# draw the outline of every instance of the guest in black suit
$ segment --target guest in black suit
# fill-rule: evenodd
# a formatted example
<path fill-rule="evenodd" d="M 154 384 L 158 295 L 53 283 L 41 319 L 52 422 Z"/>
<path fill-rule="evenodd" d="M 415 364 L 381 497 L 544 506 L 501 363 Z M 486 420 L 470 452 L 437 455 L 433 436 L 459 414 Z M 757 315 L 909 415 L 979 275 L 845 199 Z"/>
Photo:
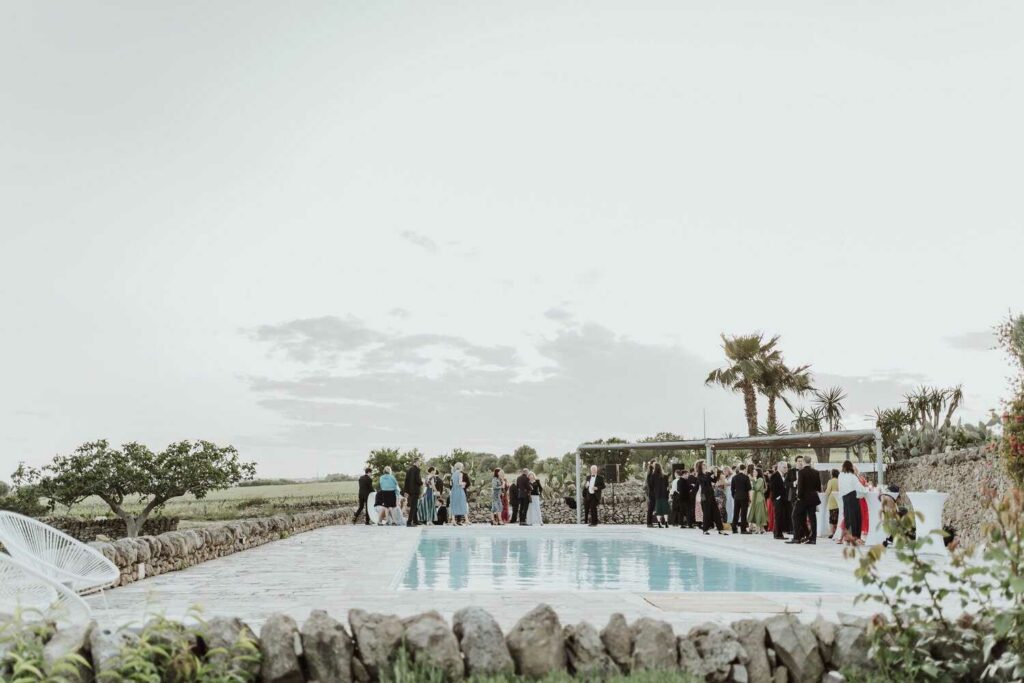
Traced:
<path fill-rule="evenodd" d="M 670 485 L 671 514 L 669 518 L 669 526 L 682 526 L 683 511 L 682 500 L 683 470 L 678 469 L 674 471 L 674 476 Z"/>
<path fill-rule="evenodd" d="M 750 504 L 750 494 L 752 490 L 752 484 L 748 475 L 744 472 L 742 468 L 739 468 L 732 478 L 730 487 L 732 496 L 734 503 L 733 524 L 739 529 L 741 534 L 748 534 L 748 526 L 747 517 Z"/>
<path fill-rule="evenodd" d="M 713 474 L 705 471 L 705 460 L 698 460 L 695 464 L 695 469 L 698 486 L 698 494 L 701 500 L 703 519 L 702 531 L 706 536 L 713 524 L 720 535 L 725 535 L 720 510 L 715 497 L 715 481 Z"/>
<path fill-rule="evenodd" d="M 799 543 L 816 544 L 816 509 L 820 503 L 821 481 L 820 476 L 814 467 L 799 460 L 797 479 L 797 500 L 794 513 L 794 534 L 789 543 Z"/>
<path fill-rule="evenodd" d="M 645 482 L 645 491 L 647 499 L 647 512 L 646 521 L 648 527 L 653 527 L 654 517 L 654 513 L 656 502 L 655 496 L 652 487 L 652 482 L 654 474 L 654 469 L 655 461 L 651 460 L 647 465 L 647 472 Z"/>
<path fill-rule="evenodd" d="M 795 535 L 795 531 L 796 525 L 795 516 L 797 497 L 797 473 L 803 462 L 803 456 L 797 456 L 794 462 L 794 467 L 788 469 L 786 473 L 785 479 L 790 515 L 788 530 Z"/>
<path fill-rule="evenodd" d="M 421 475 L 419 458 L 416 458 L 407 470 L 405 477 L 405 491 L 408 496 L 409 514 L 407 526 L 412 527 L 418 526 L 419 523 L 418 516 L 419 499 L 423 491 L 423 481 Z"/>
<path fill-rule="evenodd" d="M 513 524 L 517 523 L 519 519 L 520 500 L 518 486 L 514 480 L 509 487 L 508 492 L 510 511 L 510 517 L 509 522 Z"/>
<path fill-rule="evenodd" d="M 784 534 L 790 530 L 791 516 L 785 477 L 788 469 L 788 464 L 784 462 L 779 462 L 769 480 L 769 487 L 774 509 L 774 538 L 778 540 L 784 539 Z"/>
<path fill-rule="evenodd" d="M 353 524 L 357 521 L 361 512 L 364 514 L 366 526 L 371 524 L 368 512 L 367 504 L 369 495 L 373 492 L 373 481 L 371 475 L 372 469 L 368 467 L 364 469 L 364 474 L 358 480 L 359 489 L 358 494 L 358 507 L 353 519 Z"/>
<path fill-rule="evenodd" d="M 532 483 L 529 477 L 529 469 L 524 468 L 516 481 L 516 486 L 518 494 L 519 505 L 518 508 L 520 525 L 527 525 L 527 514 L 530 504 L 532 492 Z"/>
<path fill-rule="evenodd" d="M 605 487 L 605 482 L 603 476 L 598 474 L 598 466 L 592 465 L 590 469 L 590 474 L 584 484 L 585 514 L 585 521 L 591 526 L 597 526 L 599 521 L 598 514 L 598 507 L 601 501 L 602 492 Z"/>
<path fill-rule="evenodd" d="M 696 525 L 696 514 L 695 510 L 698 487 L 696 477 L 694 472 L 686 471 L 680 486 L 683 496 L 683 512 L 682 525 L 688 528 L 694 528 Z"/>

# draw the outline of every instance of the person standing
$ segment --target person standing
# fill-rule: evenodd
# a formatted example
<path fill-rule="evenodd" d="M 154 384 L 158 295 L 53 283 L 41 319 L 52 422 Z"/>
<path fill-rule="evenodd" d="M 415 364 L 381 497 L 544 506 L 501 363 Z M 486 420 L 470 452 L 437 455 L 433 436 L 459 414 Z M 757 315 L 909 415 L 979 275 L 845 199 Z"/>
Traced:
<path fill-rule="evenodd" d="M 509 495 L 510 486 L 506 475 L 502 470 L 501 475 L 502 490 L 501 497 L 502 508 L 501 517 L 501 521 L 503 525 L 508 523 L 510 518 Z"/>
<path fill-rule="evenodd" d="M 508 492 L 509 505 L 510 509 L 510 523 L 515 524 L 519 522 L 520 499 L 518 486 L 516 480 L 513 480 L 510 484 Z"/>
<path fill-rule="evenodd" d="M 399 486 L 390 466 L 385 466 L 383 473 L 380 478 L 379 483 L 379 491 L 377 495 L 377 499 L 381 508 L 380 522 L 384 522 L 387 518 L 387 525 L 398 525 L 396 511 L 398 503 Z"/>
<path fill-rule="evenodd" d="M 435 484 L 436 470 L 434 467 L 428 467 L 423 486 L 423 493 L 419 499 L 418 503 L 417 518 L 419 523 L 424 524 L 429 524 L 435 521 L 437 505 Z"/>
<path fill-rule="evenodd" d="M 605 487 L 605 482 L 603 476 L 598 473 L 598 468 L 595 464 L 590 467 L 590 474 L 587 479 L 584 487 L 585 503 L 585 520 L 589 526 L 597 526 L 599 522 L 598 510 L 601 500 L 602 492 Z"/>
<path fill-rule="evenodd" d="M 723 469 L 724 489 L 725 495 L 724 512 L 723 521 L 732 526 L 734 530 L 736 527 L 735 502 L 732 491 L 731 482 L 734 475 L 734 470 L 727 465 Z"/>
<path fill-rule="evenodd" d="M 456 463 L 453 468 L 452 475 L 452 488 L 450 498 L 450 512 L 456 525 L 460 526 L 464 525 L 468 514 L 468 502 L 466 492 L 466 479 L 463 469 L 462 463 Z"/>
<path fill-rule="evenodd" d="M 829 516 L 829 527 L 830 525 L 829 537 L 834 536 L 838 525 L 839 504 L 838 489 L 838 484 L 839 470 L 834 469 L 830 471 L 831 476 L 826 485 L 825 492 L 827 509 Z"/>
<path fill-rule="evenodd" d="M 421 475 L 419 458 L 415 458 L 406 472 L 405 477 L 405 490 L 408 497 L 408 526 L 413 527 L 418 526 L 419 522 L 419 500 L 423 490 L 423 480 Z"/>
<path fill-rule="evenodd" d="M 502 473 L 500 468 L 494 468 L 493 473 L 491 487 L 491 510 L 492 516 L 491 525 L 501 525 L 502 501 L 502 482 L 501 475 Z"/>
<path fill-rule="evenodd" d="M 715 498 L 715 483 L 712 473 L 704 471 L 705 460 L 698 460 L 695 464 L 696 477 L 699 487 L 699 496 L 702 514 L 702 530 L 705 535 L 709 535 L 709 530 L 713 524 L 720 535 L 724 535 L 723 526 L 720 511 Z"/>
<path fill-rule="evenodd" d="M 369 467 L 365 467 L 363 475 L 358 478 L 358 507 L 353 518 L 353 523 L 357 522 L 361 512 L 363 513 L 366 525 L 372 525 L 369 517 L 368 500 L 369 496 L 373 491 L 373 483 L 371 475 L 372 469 Z"/>
<path fill-rule="evenodd" d="M 655 498 L 651 487 L 655 461 L 651 460 L 647 465 L 647 470 L 645 482 L 645 489 L 647 508 L 646 522 L 648 527 L 653 527 L 655 503 Z"/>
<path fill-rule="evenodd" d="M 660 463 L 655 462 L 651 480 L 652 495 L 655 501 L 655 508 L 654 513 L 658 528 L 668 528 L 667 520 L 670 512 L 669 499 L 669 488 L 667 475 L 663 473 Z"/>
<path fill-rule="evenodd" d="M 816 510 L 820 503 L 821 481 L 819 473 L 812 465 L 801 463 L 797 476 L 797 500 L 794 515 L 794 534 L 789 543 L 795 544 L 799 543 L 816 544 L 817 530 Z"/>
<path fill-rule="evenodd" d="M 797 456 L 794 461 L 794 468 L 788 468 L 786 474 L 786 480 L 787 500 L 789 504 L 789 512 L 788 529 L 792 534 L 796 535 L 796 522 L 795 518 L 797 495 L 797 475 L 799 470 L 803 465 L 803 456 Z"/>
<path fill-rule="evenodd" d="M 528 524 L 534 526 L 543 526 L 541 505 L 542 487 L 540 480 L 536 476 L 531 470 L 528 474 L 528 480 L 530 483 L 530 497 Z"/>
<path fill-rule="evenodd" d="M 785 480 L 789 464 L 781 460 L 770 478 L 769 486 L 774 512 L 773 528 L 775 540 L 784 540 L 784 535 L 790 527 L 790 508 L 788 498 L 788 492 Z"/>
<path fill-rule="evenodd" d="M 748 476 L 752 478 L 752 488 L 750 508 L 748 515 L 749 522 L 754 528 L 754 533 L 763 533 L 767 528 L 766 489 L 766 483 L 761 470 L 750 464 L 747 468 Z"/>
<path fill-rule="evenodd" d="M 529 476 L 529 470 L 524 467 L 516 481 L 516 485 L 518 497 L 519 524 L 524 526 L 528 524 L 527 517 L 531 501 L 532 491 L 532 483 Z"/>
<path fill-rule="evenodd" d="M 733 523 L 741 534 L 748 534 L 748 514 L 750 503 L 750 496 L 753 484 L 741 465 L 732 476 L 730 486 L 730 491 L 733 502 Z"/>
<path fill-rule="evenodd" d="M 683 470 L 676 469 L 670 484 L 670 493 L 671 514 L 669 518 L 669 526 L 682 526 L 683 507 L 682 500 L 681 484 L 683 480 Z"/>
<path fill-rule="evenodd" d="M 859 499 L 863 498 L 867 492 L 857 475 L 852 461 L 846 460 L 842 465 L 838 483 L 838 493 L 842 501 L 845 532 L 842 540 L 849 545 L 863 545 L 861 538 L 861 508 Z"/>

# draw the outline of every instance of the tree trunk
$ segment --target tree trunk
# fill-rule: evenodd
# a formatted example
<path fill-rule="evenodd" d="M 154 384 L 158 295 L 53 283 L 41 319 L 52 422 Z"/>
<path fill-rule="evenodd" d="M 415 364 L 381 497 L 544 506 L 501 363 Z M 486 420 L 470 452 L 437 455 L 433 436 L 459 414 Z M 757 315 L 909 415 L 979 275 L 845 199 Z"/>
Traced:
<path fill-rule="evenodd" d="M 145 520 L 128 515 L 123 518 L 126 529 L 126 538 L 133 538 L 138 536 L 143 524 Z"/>
<path fill-rule="evenodd" d="M 767 419 L 767 430 L 768 434 L 777 434 L 777 423 L 776 398 L 773 394 L 768 396 Z"/>
<path fill-rule="evenodd" d="M 757 426 L 757 418 L 758 420 L 756 401 L 756 395 L 755 390 L 751 382 L 747 381 L 742 384 L 743 390 L 744 406 L 748 429 L 749 436 L 756 436 L 758 431 Z"/>

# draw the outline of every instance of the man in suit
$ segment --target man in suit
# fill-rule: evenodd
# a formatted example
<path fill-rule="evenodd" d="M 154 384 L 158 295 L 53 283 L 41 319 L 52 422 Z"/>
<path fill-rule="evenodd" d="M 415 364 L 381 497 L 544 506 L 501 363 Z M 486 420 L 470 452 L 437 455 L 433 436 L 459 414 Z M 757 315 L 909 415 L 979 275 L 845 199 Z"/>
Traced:
<path fill-rule="evenodd" d="M 682 488 L 684 484 L 683 475 L 683 470 L 676 468 L 670 487 L 671 513 L 669 520 L 669 526 L 677 525 L 682 527 L 682 517 L 683 513 L 682 496 Z"/>
<path fill-rule="evenodd" d="M 683 514 L 681 525 L 693 529 L 696 525 L 696 518 L 695 509 L 698 486 L 694 472 L 689 471 L 685 471 L 682 479 L 679 485 L 682 495 Z"/>
<path fill-rule="evenodd" d="M 598 466 L 592 465 L 590 469 L 590 474 L 587 478 L 584 484 L 585 506 L 585 518 L 588 522 L 589 526 L 598 526 L 598 507 L 600 503 L 603 489 L 605 488 L 605 482 L 603 476 L 598 474 Z"/>
<path fill-rule="evenodd" d="M 774 539 L 783 541 L 785 532 L 789 530 L 790 522 L 790 509 L 785 478 L 789 465 L 784 461 L 778 463 L 769 480 L 769 485 L 774 511 Z"/>
<path fill-rule="evenodd" d="M 415 458 L 407 470 L 405 477 L 405 489 L 408 496 L 409 516 L 407 526 L 412 527 L 418 526 L 419 522 L 418 517 L 418 502 L 422 492 L 423 482 L 419 466 L 420 462 L 419 458 Z"/>
<path fill-rule="evenodd" d="M 796 523 L 795 516 L 797 497 L 797 474 L 799 470 L 803 465 L 803 456 L 796 456 L 793 468 L 788 468 L 786 474 L 785 479 L 790 516 L 788 523 L 788 531 L 795 534 Z"/>
<path fill-rule="evenodd" d="M 359 477 L 358 482 L 359 489 L 358 494 L 358 500 L 359 504 L 353 519 L 354 524 L 362 512 L 365 517 L 365 524 L 371 524 L 368 512 L 367 504 L 369 495 L 373 492 L 373 483 L 371 475 L 372 468 L 366 467 L 363 475 Z"/>
<path fill-rule="evenodd" d="M 816 544 L 816 510 L 820 502 L 821 482 L 820 475 L 814 467 L 800 461 L 798 465 L 797 482 L 797 500 L 794 512 L 794 528 L 793 537 L 788 543 L 794 544 L 799 543 Z"/>
<path fill-rule="evenodd" d="M 741 534 L 748 534 L 747 514 L 749 509 L 750 501 L 750 494 L 752 490 L 752 484 L 749 477 L 741 466 L 733 476 L 731 482 L 731 493 L 733 498 L 734 504 L 733 522 L 739 530 Z"/>
<path fill-rule="evenodd" d="M 652 478 L 654 471 L 654 467 L 655 461 L 651 460 L 647 465 L 647 470 L 644 489 L 647 500 L 647 509 L 646 522 L 648 527 L 653 527 L 655 503 L 656 503 L 654 492 L 652 489 Z"/>
<path fill-rule="evenodd" d="M 517 482 L 513 481 L 508 490 L 510 513 L 510 517 L 509 522 L 513 524 L 518 523 L 519 518 L 520 501 Z"/>
<path fill-rule="evenodd" d="M 530 504 L 532 492 L 532 485 L 529 478 L 529 468 L 524 468 L 516 481 L 516 485 L 519 501 L 519 525 L 527 525 L 527 514 Z"/>

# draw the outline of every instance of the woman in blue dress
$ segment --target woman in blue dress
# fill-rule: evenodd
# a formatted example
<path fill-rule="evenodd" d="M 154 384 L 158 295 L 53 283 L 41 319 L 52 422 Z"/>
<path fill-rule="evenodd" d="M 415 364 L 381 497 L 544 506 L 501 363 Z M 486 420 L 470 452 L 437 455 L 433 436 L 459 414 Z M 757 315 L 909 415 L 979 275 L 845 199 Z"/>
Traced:
<path fill-rule="evenodd" d="M 437 507 L 435 499 L 435 478 L 437 474 L 434 466 L 427 469 L 427 475 L 423 483 L 424 491 L 418 502 L 418 518 L 422 523 L 426 524 L 434 522 L 436 518 Z"/>
<path fill-rule="evenodd" d="M 376 497 L 376 505 L 381 506 L 381 511 L 379 523 L 385 523 L 385 519 L 388 525 L 393 525 L 397 524 L 394 514 L 398 504 L 397 498 L 399 490 L 399 486 L 390 466 L 386 466 L 379 480 L 379 490 Z"/>
<path fill-rule="evenodd" d="M 465 525 L 468 515 L 468 503 L 466 493 L 466 478 L 463 472 L 463 467 L 462 463 L 456 463 L 453 468 L 452 477 L 452 487 L 450 505 L 455 524 L 460 526 Z"/>

